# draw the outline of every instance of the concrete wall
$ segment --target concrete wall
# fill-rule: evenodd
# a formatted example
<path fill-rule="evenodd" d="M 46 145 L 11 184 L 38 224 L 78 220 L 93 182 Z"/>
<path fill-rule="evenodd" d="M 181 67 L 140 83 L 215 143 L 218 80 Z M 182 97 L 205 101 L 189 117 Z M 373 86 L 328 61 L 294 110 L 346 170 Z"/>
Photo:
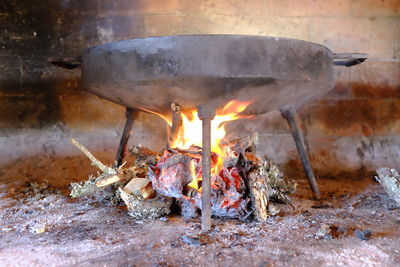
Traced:
<path fill-rule="evenodd" d="M 225 33 L 266 35 L 296 38 L 323 44 L 335 52 L 368 52 L 371 58 L 364 64 L 351 68 L 336 68 L 337 86 L 321 100 L 307 105 L 299 110 L 298 119 L 306 138 L 313 165 L 319 175 L 336 175 L 343 172 L 370 171 L 379 166 L 399 167 L 400 61 L 400 0 L 237 0 L 226 1 L 216 0 L 55 0 L 44 3 L 40 0 L 14 0 L 0 3 L 0 143 L 1 165 L 8 165 L 23 157 L 33 157 L 37 155 L 71 155 L 78 152 L 68 144 L 71 136 L 77 136 L 94 151 L 114 151 L 117 147 L 119 136 L 123 126 L 124 108 L 83 92 L 80 85 L 79 71 L 68 71 L 51 66 L 45 61 L 49 56 L 78 55 L 83 48 L 93 45 L 116 40 L 159 35 Z M 267 155 L 294 173 L 300 170 L 294 145 L 285 122 L 277 112 L 256 117 L 253 121 L 236 122 L 229 126 L 233 131 L 240 124 L 248 131 L 234 132 L 244 137 L 254 130 L 260 134 L 260 149 Z M 142 143 L 153 148 L 161 148 L 164 143 L 165 126 L 161 120 L 145 114 L 139 117 L 131 143 Z"/>

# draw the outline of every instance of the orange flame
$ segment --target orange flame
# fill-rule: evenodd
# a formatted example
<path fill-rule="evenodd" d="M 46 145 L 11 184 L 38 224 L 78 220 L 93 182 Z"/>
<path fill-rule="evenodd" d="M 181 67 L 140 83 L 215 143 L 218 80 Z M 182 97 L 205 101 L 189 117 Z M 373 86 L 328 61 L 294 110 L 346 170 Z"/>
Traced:
<path fill-rule="evenodd" d="M 239 115 L 240 112 L 244 111 L 251 102 L 241 102 L 233 100 L 228 103 L 222 110 L 221 112 L 217 112 L 217 114 L 211 123 L 211 150 L 221 156 L 224 156 L 223 150 L 220 146 L 220 141 L 224 138 L 226 134 L 225 127 L 225 122 L 236 120 L 242 118 L 246 118 L 250 116 Z M 188 148 L 192 145 L 198 146 L 202 147 L 202 121 L 198 117 L 197 111 L 191 111 L 191 120 L 185 114 L 181 114 L 182 118 L 182 130 L 176 140 L 172 143 L 171 147 Z"/>
<path fill-rule="evenodd" d="M 215 117 L 211 122 L 211 151 L 218 155 L 217 162 L 213 162 L 211 172 L 212 175 L 218 174 L 223 165 L 223 160 L 225 156 L 224 148 L 221 144 L 222 139 L 225 137 L 226 133 L 225 126 L 226 122 L 232 121 L 243 118 L 250 118 L 253 116 L 247 116 L 238 114 L 245 110 L 252 102 L 242 102 L 233 100 L 227 103 L 223 109 L 216 112 L 217 113 Z M 189 149 L 192 145 L 202 147 L 202 121 L 198 118 L 198 114 L 195 110 L 187 114 L 181 113 L 182 125 L 178 135 L 175 140 L 171 143 L 171 147 L 174 148 Z M 201 179 L 195 169 L 194 162 L 192 161 L 190 166 L 192 177 L 191 187 L 198 189 L 197 179 Z M 145 110 L 147 111 L 160 116 L 171 126 L 171 121 L 166 116 L 149 110 Z"/>
<path fill-rule="evenodd" d="M 225 123 L 229 121 L 233 121 L 242 118 L 248 118 L 252 116 L 239 115 L 240 112 L 244 111 L 251 102 L 243 102 L 232 100 L 220 111 L 219 111 L 211 123 L 211 151 L 218 155 L 218 163 L 212 167 L 212 174 L 217 173 L 222 165 L 222 160 L 225 156 L 224 150 L 220 143 L 226 134 Z M 170 147 L 176 147 L 186 149 L 193 145 L 202 147 L 202 122 L 198 117 L 197 111 L 192 111 L 190 117 L 182 113 L 181 115 L 182 119 L 182 126 L 178 136 L 172 143 Z"/>
<path fill-rule="evenodd" d="M 197 174 L 195 167 L 195 162 L 192 160 L 190 163 L 190 168 L 192 180 L 188 185 L 193 188 L 197 190 L 199 189 L 197 178 L 198 175 Z"/>

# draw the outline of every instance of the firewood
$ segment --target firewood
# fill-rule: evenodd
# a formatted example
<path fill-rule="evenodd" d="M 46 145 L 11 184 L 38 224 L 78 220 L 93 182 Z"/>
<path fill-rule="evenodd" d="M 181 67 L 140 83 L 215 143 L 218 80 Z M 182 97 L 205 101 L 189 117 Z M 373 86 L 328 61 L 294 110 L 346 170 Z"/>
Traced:
<path fill-rule="evenodd" d="M 178 148 L 174 148 L 174 150 L 180 153 L 185 154 L 192 154 L 201 155 L 202 153 L 202 151 L 201 150 L 195 151 L 197 150 L 191 150 Z"/>
<path fill-rule="evenodd" d="M 186 149 L 174 148 L 175 151 L 191 158 L 198 159 L 200 160 L 202 158 L 202 154 L 201 150 L 197 151 L 198 150 L 190 150 Z"/>
<path fill-rule="evenodd" d="M 108 186 L 114 184 L 123 180 L 123 178 L 118 174 L 113 174 L 115 175 L 111 175 L 96 182 L 96 186 L 99 187 L 103 187 Z"/>
<path fill-rule="evenodd" d="M 132 195 L 128 193 L 123 189 L 119 186 L 118 190 L 121 197 L 124 202 L 127 206 L 129 215 L 137 219 L 153 219 L 161 217 L 166 215 L 170 213 L 170 208 L 174 199 L 167 197 L 160 195 L 158 195 L 154 198 L 146 200 L 143 197 L 139 196 Z"/>
<path fill-rule="evenodd" d="M 109 167 L 105 165 L 94 157 L 92 153 L 88 151 L 88 149 L 74 139 L 72 139 L 72 143 L 84 153 L 88 157 L 92 164 L 101 170 L 97 177 L 89 176 L 88 180 L 83 182 L 75 183 L 71 183 L 71 194 L 70 192 L 71 197 L 75 198 L 90 195 L 100 191 L 106 186 L 114 183 L 120 180 L 119 173 L 120 169 L 116 169 Z"/>
<path fill-rule="evenodd" d="M 248 174 L 249 182 L 249 188 L 251 200 L 253 205 L 255 218 L 259 221 L 266 221 L 268 217 L 268 198 L 269 200 L 268 193 L 268 186 L 265 179 L 265 175 L 262 167 L 255 169 Z"/>
<path fill-rule="evenodd" d="M 134 158 L 134 165 L 137 166 L 142 166 L 150 164 L 155 165 L 158 157 L 158 153 L 153 151 L 139 144 L 134 146 L 129 149 L 129 151 Z"/>
<path fill-rule="evenodd" d="M 377 170 L 377 172 L 378 176 L 375 177 L 378 182 L 382 185 L 386 192 L 389 196 L 391 198 L 400 206 L 400 174 L 394 169 L 385 168 L 381 168 Z"/>
<path fill-rule="evenodd" d="M 86 148 L 77 141 L 74 139 L 72 139 L 71 142 L 87 156 L 92 163 L 92 164 L 98 168 L 103 172 L 110 172 L 110 170 L 114 170 L 111 168 L 106 166 L 94 157 L 92 153 Z"/>
<path fill-rule="evenodd" d="M 70 192 L 70 196 L 73 198 L 77 198 L 94 194 L 100 190 L 99 187 L 96 186 L 95 182 L 95 178 L 91 176 L 89 176 L 89 179 L 85 181 L 75 183 L 71 183 L 70 186 L 71 191 Z"/>
<path fill-rule="evenodd" d="M 126 182 L 131 180 L 135 178 L 141 178 L 143 179 L 145 175 L 146 177 L 147 171 L 146 167 L 140 166 L 133 166 L 129 168 L 125 169 L 122 164 L 122 166 L 121 167 L 117 169 L 117 173 L 106 176 L 98 180 L 97 179 L 96 186 L 99 187 L 103 187 L 112 185 L 119 182 Z"/>
<path fill-rule="evenodd" d="M 154 192 L 154 189 L 151 193 L 151 190 L 145 188 L 149 185 L 150 185 L 151 189 L 152 189 L 150 180 L 146 178 L 134 178 L 130 180 L 130 182 L 122 189 L 129 194 L 137 196 L 141 196 L 145 199 L 150 197 Z"/>
<path fill-rule="evenodd" d="M 140 190 L 140 192 L 144 200 L 151 199 L 155 197 L 156 195 L 156 193 L 152 186 L 151 182 L 150 182 L 145 185 L 147 186 L 142 187 Z"/>

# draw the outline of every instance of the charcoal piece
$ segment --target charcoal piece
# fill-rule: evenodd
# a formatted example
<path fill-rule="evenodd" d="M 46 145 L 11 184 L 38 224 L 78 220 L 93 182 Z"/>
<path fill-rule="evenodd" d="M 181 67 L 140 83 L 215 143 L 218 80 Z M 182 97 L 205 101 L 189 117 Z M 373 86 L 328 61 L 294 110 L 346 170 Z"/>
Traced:
<path fill-rule="evenodd" d="M 220 171 L 217 177 L 223 180 L 225 189 L 229 189 L 230 187 L 234 187 L 236 191 L 240 192 L 240 193 L 244 192 L 246 188 L 245 185 L 243 178 L 242 178 L 240 170 L 238 168 L 234 167 L 227 168 L 223 167 Z M 218 181 L 214 181 L 215 184 Z"/>
<path fill-rule="evenodd" d="M 367 229 L 363 231 L 364 235 L 368 238 L 370 238 L 372 234 L 371 230 Z"/>
<path fill-rule="evenodd" d="M 242 193 L 237 190 L 241 188 L 243 181 L 235 182 L 235 179 L 241 179 L 239 176 L 235 178 L 232 176 L 230 172 L 225 170 L 225 172 L 220 171 L 220 175 L 213 177 L 213 184 L 218 185 L 218 187 L 212 189 L 211 203 L 212 205 L 212 215 L 219 217 L 236 218 L 240 219 L 248 215 L 248 205 L 249 199 L 245 197 Z M 222 173 L 228 176 L 222 177 Z M 229 184 L 225 183 L 229 181 Z"/>
<path fill-rule="evenodd" d="M 148 173 L 148 177 L 152 183 L 153 187 L 159 194 L 170 197 L 180 198 L 184 195 L 182 193 L 184 186 L 191 182 L 192 178 L 190 168 L 190 158 L 184 155 L 177 153 L 172 152 L 165 150 L 163 157 L 159 161 L 156 166 L 149 166 Z"/>
<path fill-rule="evenodd" d="M 355 230 L 354 233 L 354 235 L 360 239 L 360 240 L 365 241 L 369 240 L 369 236 L 367 236 L 368 232 L 367 231 L 367 235 L 365 232 L 359 230 Z"/>
<path fill-rule="evenodd" d="M 191 246 L 193 246 L 197 247 L 201 245 L 201 243 L 200 239 L 191 237 L 186 235 L 182 235 L 184 236 L 181 236 L 182 241 L 187 244 Z"/>

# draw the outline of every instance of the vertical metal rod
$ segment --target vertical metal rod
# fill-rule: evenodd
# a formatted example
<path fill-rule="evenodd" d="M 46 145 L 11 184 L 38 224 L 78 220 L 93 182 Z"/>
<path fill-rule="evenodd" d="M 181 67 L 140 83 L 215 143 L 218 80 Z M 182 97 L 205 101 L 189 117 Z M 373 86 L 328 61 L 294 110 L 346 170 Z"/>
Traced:
<path fill-rule="evenodd" d="M 201 216 L 202 230 L 204 232 L 211 230 L 211 122 L 215 115 L 215 110 L 213 107 L 206 105 L 199 105 L 198 108 L 198 115 L 202 122 L 202 194 L 202 218 Z"/>
<path fill-rule="evenodd" d="M 138 112 L 135 110 L 127 107 L 126 110 L 125 117 L 126 115 L 126 120 L 123 132 L 121 138 L 119 146 L 113 166 L 113 168 L 117 168 L 118 167 L 122 164 L 122 160 L 123 160 L 126 154 L 126 148 L 132 129 L 134 121 Z"/>
<path fill-rule="evenodd" d="M 287 121 L 292 135 L 295 142 L 298 154 L 308 179 L 309 185 L 312 191 L 315 198 L 320 200 L 321 195 L 310 163 L 309 158 L 305 149 L 305 146 L 298 127 L 295 118 L 294 111 L 290 109 L 280 110 L 282 115 Z"/>
<path fill-rule="evenodd" d="M 167 145 L 167 149 L 169 149 L 171 146 L 172 142 L 174 142 L 178 136 L 179 136 L 182 124 L 181 112 L 179 104 L 171 103 L 172 119 L 172 124 L 169 133 Z"/>

